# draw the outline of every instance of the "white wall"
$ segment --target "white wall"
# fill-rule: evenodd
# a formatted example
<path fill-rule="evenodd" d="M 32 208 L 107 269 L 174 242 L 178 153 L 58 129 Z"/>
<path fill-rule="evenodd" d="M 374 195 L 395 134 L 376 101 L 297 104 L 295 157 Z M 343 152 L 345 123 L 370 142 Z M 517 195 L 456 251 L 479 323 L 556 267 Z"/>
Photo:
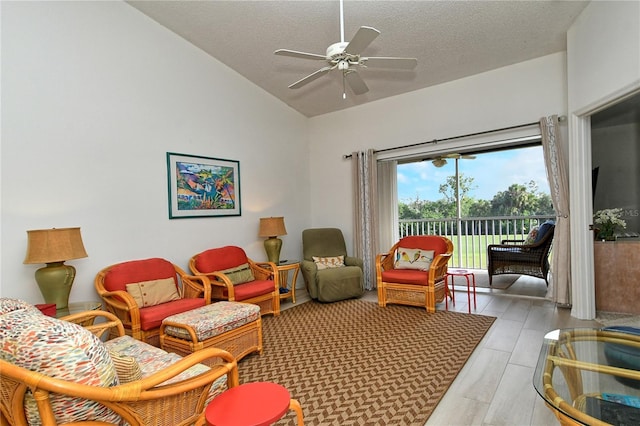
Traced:
<path fill-rule="evenodd" d="M 567 34 L 568 56 L 568 99 L 570 112 L 582 110 L 592 105 L 595 106 L 612 95 L 628 88 L 637 89 L 640 81 L 640 1 L 592 1 L 577 18 Z"/>
<path fill-rule="evenodd" d="M 377 150 L 523 124 L 538 121 L 541 117 L 554 114 L 563 115 L 567 110 L 565 53 L 558 53 L 421 90 L 310 119 L 311 210 L 312 226 L 337 226 L 343 228 L 348 246 L 352 247 L 353 211 L 350 161 L 342 158 L 351 151 L 372 148 Z"/>
<path fill-rule="evenodd" d="M 207 248 L 230 244 L 242 246 L 255 260 L 266 260 L 261 238 L 257 237 L 259 217 L 284 215 L 288 235 L 283 237 L 283 258 L 299 258 L 301 250 L 300 232 L 309 222 L 307 119 L 198 49 L 123 2 L 2 2 L 2 50 L 1 267 L 0 294 L 5 297 L 19 297 L 36 304 L 43 301 L 34 279 L 34 271 L 42 265 L 24 265 L 27 229 L 80 226 L 89 258 L 70 261 L 78 270 L 70 301 L 98 300 L 92 282 L 99 269 L 119 261 L 159 256 L 171 260 L 186 269 L 189 257 Z M 242 215 L 237 217 L 168 220 L 166 156 L 167 151 L 240 161 Z"/>
<path fill-rule="evenodd" d="M 626 94 L 640 90 L 640 2 L 592 1 L 574 22 L 567 35 L 568 104 L 570 119 L 570 199 L 572 239 L 572 285 L 573 303 L 572 316 L 582 319 L 593 319 L 596 315 L 593 263 L 593 232 L 588 230 L 592 221 L 591 190 L 591 156 L 589 115 Z"/>

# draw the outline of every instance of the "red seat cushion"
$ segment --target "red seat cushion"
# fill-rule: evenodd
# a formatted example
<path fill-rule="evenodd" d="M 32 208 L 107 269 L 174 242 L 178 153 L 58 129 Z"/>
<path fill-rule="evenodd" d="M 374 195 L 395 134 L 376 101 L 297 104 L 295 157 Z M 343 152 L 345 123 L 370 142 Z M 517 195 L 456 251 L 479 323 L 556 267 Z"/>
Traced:
<path fill-rule="evenodd" d="M 126 291 L 126 285 L 132 283 L 161 279 L 168 278 L 173 278 L 177 288 L 176 272 L 172 263 L 164 259 L 158 258 L 149 258 L 151 259 L 137 260 L 120 263 L 113 266 L 107 271 L 104 280 L 104 286 L 107 291 Z"/>
<path fill-rule="evenodd" d="M 274 281 L 270 280 L 257 280 L 237 285 L 234 286 L 234 295 L 236 301 L 241 301 L 245 300 L 261 295 L 267 294 L 271 292 L 275 291 L 275 286 Z M 226 297 L 228 296 L 228 292 L 226 290 L 222 293 Z"/>
<path fill-rule="evenodd" d="M 140 309 L 140 315 L 141 329 L 145 331 L 151 330 L 160 327 L 162 320 L 171 315 L 177 314 L 201 307 L 205 305 L 205 300 L 202 298 L 195 298 L 191 299 L 182 299 L 143 308 Z"/>
<path fill-rule="evenodd" d="M 207 250 L 197 255 L 195 259 L 195 265 L 197 270 L 201 273 L 209 273 L 229 269 L 249 262 L 245 252 L 242 248 L 234 246 L 223 246 L 225 247 L 216 248 Z"/>
<path fill-rule="evenodd" d="M 428 281 L 428 277 L 429 273 L 426 271 L 406 269 L 393 269 L 382 272 L 382 282 L 395 283 L 406 284 L 421 285 L 426 286 Z"/>

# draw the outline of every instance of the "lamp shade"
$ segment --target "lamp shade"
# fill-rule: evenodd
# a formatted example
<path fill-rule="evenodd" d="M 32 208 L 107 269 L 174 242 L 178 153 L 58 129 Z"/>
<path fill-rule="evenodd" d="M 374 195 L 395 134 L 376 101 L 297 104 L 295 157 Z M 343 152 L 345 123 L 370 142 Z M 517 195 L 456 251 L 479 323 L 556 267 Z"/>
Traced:
<path fill-rule="evenodd" d="M 74 259 L 83 258 L 88 256 L 83 245 L 79 226 L 74 228 L 57 228 L 41 230 L 33 230 L 27 231 L 28 237 L 27 252 L 23 264 L 35 264 L 59 262 Z"/>
<path fill-rule="evenodd" d="M 267 218 L 260 218 L 259 237 L 274 237 L 282 235 L 287 235 L 286 231 L 283 217 L 271 217 Z"/>

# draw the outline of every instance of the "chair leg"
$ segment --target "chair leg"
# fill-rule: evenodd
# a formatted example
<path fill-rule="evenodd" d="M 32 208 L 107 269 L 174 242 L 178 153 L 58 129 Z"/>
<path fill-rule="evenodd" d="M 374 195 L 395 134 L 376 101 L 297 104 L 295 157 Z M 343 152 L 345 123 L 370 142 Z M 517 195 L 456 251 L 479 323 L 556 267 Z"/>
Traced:
<path fill-rule="evenodd" d="M 297 420 L 297 425 L 300 426 L 304 426 L 303 414 L 301 406 L 297 400 L 295 399 L 291 399 L 289 408 L 295 411 L 296 412 Z"/>

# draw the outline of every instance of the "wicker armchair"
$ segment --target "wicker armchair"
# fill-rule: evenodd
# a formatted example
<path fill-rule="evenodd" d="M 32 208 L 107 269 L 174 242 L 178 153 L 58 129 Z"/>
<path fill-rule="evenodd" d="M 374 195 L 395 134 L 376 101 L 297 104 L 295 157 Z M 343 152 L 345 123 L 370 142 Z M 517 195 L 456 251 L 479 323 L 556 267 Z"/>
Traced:
<path fill-rule="evenodd" d="M 435 304 L 443 301 L 447 293 L 445 282 L 447 270 L 447 265 L 453 253 L 453 244 L 449 239 L 439 236 L 409 236 L 403 238 L 390 249 L 388 253 L 378 254 L 376 258 L 376 273 L 379 305 L 383 307 L 389 303 L 425 307 L 428 312 L 435 312 Z M 401 265 L 397 262 L 402 259 L 403 254 L 400 249 L 407 249 L 415 252 L 419 250 L 426 251 L 433 251 L 433 258 L 427 269 L 400 269 Z M 407 260 L 410 264 L 412 259 Z"/>
<path fill-rule="evenodd" d="M 0 394 L 0 425 L 24 426 L 28 424 L 25 410 L 26 398 L 32 395 L 37 402 L 37 412 L 44 426 L 61 424 L 53 412 L 61 409 L 66 412 L 63 400 L 71 401 L 78 400 L 108 408 L 128 424 L 134 426 L 164 425 L 173 426 L 195 424 L 202 416 L 207 403 L 215 396 L 227 389 L 239 385 L 237 364 L 232 355 L 221 349 L 207 348 L 187 356 L 168 366 L 141 379 L 109 387 L 93 386 L 53 377 L 27 369 L 0 359 L 0 375 L 2 386 Z M 99 337 L 107 333 L 111 335 L 124 335 L 124 328 L 116 316 L 104 311 L 90 311 L 63 317 L 65 321 L 81 324 L 94 324 L 95 318 L 100 318 L 98 323 L 84 327 Z M 108 424 L 93 420 L 75 419 L 73 425 L 87 425 Z M 216 358 L 223 361 L 208 369 L 200 364 L 210 358 Z"/>
<path fill-rule="evenodd" d="M 97 292 L 103 300 L 106 310 L 116 315 L 123 324 L 126 333 L 138 340 L 144 341 L 155 346 L 159 346 L 159 333 L 162 320 L 168 316 L 188 311 L 210 303 L 210 286 L 207 278 L 189 275 L 178 266 L 166 260 L 158 258 L 136 260 L 115 264 L 105 268 L 98 273 L 94 282 Z M 135 299 L 127 290 L 127 284 L 146 282 L 151 283 L 172 278 L 177 290 L 178 299 L 167 302 L 149 305 L 139 306 Z"/>
<path fill-rule="evenodd" d="M 279 279 L 279 274 L 271 272 L 277 270 L 275 264 L 271 262 L 257 263 L 250 259 L 242 248 L 235 246 L 226 246 L 207 250 L 191 257 L 188 268 L 197 276 L 205 276 L 210 280 L 211 288 L 211 300 L 224 300 L 256 304 L 260 307 L 260 315 L 271 314 L 275 316 L 280 314 Z"/>
<path fill-rule="evenodd" d="M 538 278 L 544 279 L 548 287 L 548 279 L 549 265 L 548 256 L 552 246 L 555 226 L 550 224 L 549 228 L 540 239 L 532 244 L 524 244 L 525 240 L 503 240 L 501 244 L 489 245 L 487 250 L 489 284 L 492 285 L 492 279 L 494 275 L 511 274 L 526 275 Z"/>

